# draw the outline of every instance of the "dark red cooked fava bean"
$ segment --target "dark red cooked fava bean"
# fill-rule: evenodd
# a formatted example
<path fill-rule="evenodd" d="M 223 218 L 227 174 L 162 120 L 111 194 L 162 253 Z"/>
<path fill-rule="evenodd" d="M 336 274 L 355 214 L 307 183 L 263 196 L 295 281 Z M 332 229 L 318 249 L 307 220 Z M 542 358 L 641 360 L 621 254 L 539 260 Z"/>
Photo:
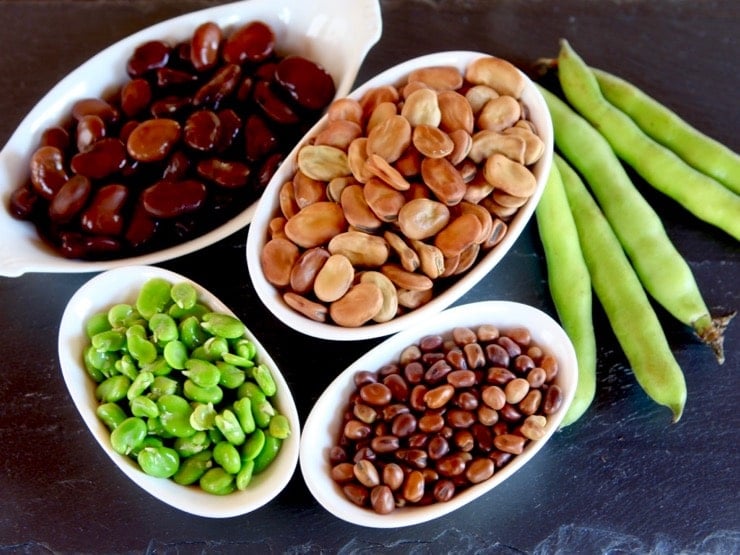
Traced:
<path fill-rule="evenodd" d="M 184 129 L 183 139 L 188 146 L 198 151 L 205 152 L 212 151 L 219 144 L 221 132 L 221 122 L 217 114 L 210 110 L 206 109 L 201 109 L 194 112 L 187 118 Z"/>
<path fill-rule="evenodd" d="M 200 72 L 208 70 L 215 66 L 218 61 L 219 50 L 222 38 L 222 32 L 220 27 L 213 22 L 205 22 L 197 27 L 193 34 L 190 45 L 189 52 L 189 59 L 195 69 Z"/>
<path fill-rule="evenodd" d="M 233 64 L 229 64 L 218 70 L 211 79 L 199 88 L 194 95 L 192 101 L 193 105 L 201 107 L 209 107 L 217 109 L 225 99 L 233 94 L 241 80 L 242 71 L 239 65 Z"/>
<path fill-rule="evenodd" d="M 392 492 L 389 486 L 383 484 L 373 487 L 370 493 L 370 503 L 375 512 L 379 514 L 390 514 L 395 508 L 395 500 Z"/>
<path fill-rule="evenodd" d="M 134 128 L 128 138 L 126 145 L 127 152 L 133 159 L 143 162 L 152 162 L 162 160 L 167 157 L 179 140 L 181 135 L 181 127 L 177 120 L 165 118 L 156 118 L 144 121 Z"/>
<path fill-rule="evenodd" d="M 82 152 L 86 151 L 92 144 L 103 138 L 106 134 L 106 129 L 105 122 L 98 115 L 86 115 L 81 118 L 76 127 L 76 145 L 78 150 Z"/>
<path fill-rule="evenodd" d="M 265 81 L 259 81 L 254 85 L 253 92 L 254 100 L 261 109 L 264 114 L 272 121 L 281 125 L 293 125 L 299 123 L 300 117 L 296 111 L 290 104 L 285 101 L 274 91 L 269 82 Z"/>
<path fill-rule="evenodd" d="M 210 158 L 205 160 L 201 160 L 196 166 L 197 172 L 200 176 L 222 187 L 231 189 L 243 187 L 247 184 L 252 169 L 246 164 L 241 162 L 216 158 Z"/>
<path fill-rule="evenodd" d="M 142 44 L 135 49 L 127 64 L 127 72 L 132 78 L 145 76 L 150 71 L 166 66 L 172 52 L 172 47 L 164 41 L 156 40 L 152 40 Z"/>
<path fill-rule="evenodd" d="M 104 100 L 97 98 L 85 98 L 75 102 L 72 107 L 72 115 L 74 119 L 78 121 L 84 117 L 90 115 L 95 115 L 100 117 L 105 123 L 114 123 L 118 121 L 119 117 L 119 113 L 111 104 Z"/>
<path fill-rule="evenodd" d="M 82 209 L 86 203 L 90 195 L 92 188 L 90 180 L 84 176 L 78 175 L 74 175 L 61 187 L 52 200 L 49 205 L 49 216 L 52 221 L 58 223 L 66 223 L 72 220 Z"/>
<path fill-rule="evenodd" d="M 139 201 L 134 208 L 127 228 L 124 235 L 128 244 L 135 248 L 148 242 L 156 234 L 159 224 L 159 220 L 151 215 L 143 205 L 143 202 Z"/>
<path fill-rule="evenodd" d="M 38 194 L 33 189 L 30 185 L 26 184 L 16 188 L 11 194 L 9 205 L 9 209 L 12 216 L 18 219 L 27 219 L 31 217 L 39 200 Z"/>
<path fill-rule="evenodd" d="M 190 159 L 183 151 L 177 150 L 171 154 L 162 174 L 162 178 L 174 181 L 178 181 L 185 178 L 190 166 Z"/>
<path fill-rule="evenodd" d="M 112 137 L 108 137 L 100 140 L 94 143 L 84 152 L 80 152 L 71 158 L 70 166 L 73 172 L 87 177 L 91 179 L 103 179 L 124 168 L 126 164 L 126 149 L 120 139 Z"/>
<path fill-rule="evenodd" d="M 282 162 L 284 158 L 284 152 L 276 152 L 267 156 L 259 167 L 254 180 L 256 190 L 260 192 L 264 190 Z"/>
<path fill-rule="evenodd" d="M 81 227 L 85 230 L 94 234 L 114 236 L 122 232 L 124 224 L 123 210 L 130 191 L 122 184 L 109 184 L 100 188 L 95 192 L 89 205 L 83 212 L 81 216 Z"/>
<path fill-rule="evenodd" d="M 301 56 L 294 55 L 286 57 L 276 64 L 274 75 L 275 79 L 297 104 L 309 110 L 318 110 L 327 105 L 336 93 L 334 82 L 330 74 L 314 62 Z"/>
<path fill-rule="evenodd" d="M 193 83 L 197 81 L 197 76 L 192 73 L 182 70 L 163 67 L 164 68 L 159 68 L 155 71 L 157 86 L 163 89 L 169 87 L 174 87 L 178 85 L 185 85 L 189 83 Z"/>
<path fill-rule="evenodd" d="M 152 99 L 152 91 L 151 86 L 147 80 L 142 78 L 136 78 L 127 82 L 122 86 L 120 96 L 120 103 L 123 113 L 128 117 L 133 117 L 143 112 L 150 103 Z"/>
<path fill-rule="evenodd" d="M 250 114 L 245 121 L 244 128 L 245 152 L 247 160 L 254 161 L 261 159 L 267 154 L 275 150 L 279 145 L 279 140 L 277 134 L 272 130 L 263 117 L 258 114 Z"/>
<path fill-rule="evenodd" d="M 241 64 L 245 62 L 259 63 L 265 60 L 273 54 L 276 38 L 271 26 L 259 21 L 255 21 L 246 24 L 235 31 L 225 42 L 222 55 L 225 61 L 232 64 Z"/>
<path fill-rule="evenodd" d="M 242 121 L 236 111 L 230 108 L 220 110 L 217 114 L 221 129 L 219 136 L 219 140 L 215 150 L 222 152 L 230 148 L 241 132 L 242 125 Z"/>
<path fill-rule="evenodd" d="M 161 180 L 143 191 L 140 198 L 147 213 L 156 218 L 170 219 L 196 211 L 205 201 L 207 194 L 207 188 L 202 182 L 190 179 L 179 181 Z"/>
<path fill-rule="evenodd" d="M 58 148 L 50 146 L 44 146 L 39 148 L 33 153 L 30 163 L 30 180 L 36 192 L 42 197 L 50 200 L 68 179 L 64 164 L 64 157 L 62 153 Z"/>
<path fill-rule="evenodd" d="M 387 405 L 391 401 L 392 395 L 391 390 L 385 385 L 381 383 L 376 382 L 363 385 L 360 390 L 360 395 L 363 400 L 370 405 L 379 406 Z"/>
<path fill-rule="evenodd" d="M 39 146 L 50 146 L 55 147 L 64 153 L 70 146 L 70 138 L 67 130 L 60 126 L 53 126 L 44 130 L 41 137 Z"/>
<path fill-rule="evenodd" d="M 151 116 L 157 118 L 175 117 L 186 112 L 190 107 L 192 103 L 192 99 L 186 96 L 172 95 L 168 95 L 155 101 L 151 105 L 149 111 Z"/>

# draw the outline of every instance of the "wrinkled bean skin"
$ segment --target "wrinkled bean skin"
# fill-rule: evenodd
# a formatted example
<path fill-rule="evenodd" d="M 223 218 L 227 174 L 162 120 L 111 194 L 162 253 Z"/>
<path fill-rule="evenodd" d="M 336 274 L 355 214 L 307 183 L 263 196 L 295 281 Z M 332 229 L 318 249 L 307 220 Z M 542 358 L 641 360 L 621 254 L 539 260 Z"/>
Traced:
<path fill-rule="evenodd" d="M 402 350 L 398 360 L 387 363 L 374 372 L 367 370 L 357 372 L 354 377 L 355 387 L 344 410 L 342 431 L 330 453 L 331 475 L 352 502 L 383 515 L 396 508 L 448 501 L 459 492 L 487 480 L 525 449 L 529 443 L 546 437 L 549 432 L 548 418 L 561 408 L 563 395 L 559 385 L 540 368 L 541 376 L 535 381 L 526 378 L 536 367 L 529 367 L 544 360 L 550 369 L 557 367 L 557 360 L 531 341 L 529 330 L 523 328 L 501 329 L 487 324 L 476 329 L 459 327 L 446 334 L 427 335 Z M 504 365 L 484 372 L 487 361 L 476 363 L 487 352 Z M 464 349 L 472 351 L 479 353 L 474 358 L 478 370 L 467 369 Z M 517 350 L 514 346 L 527 346 L 527 355 L 509 355 Z M 454 367 L 447 361 L 457 361 Z"/>
<path fill-rule="evenodd" d="M 65 257 L 90 260 L 111 259 L 143 254 L 172 246 L 216 229 L 255 202 L 287 153 L 330 103 L 336 92 L 332 75 L 300 53 L 277 53 L 278 41 L 270 26 L 257 20 L 229 30 L 209 21 L 198 26 L 189 39 L 173 45 L 163 40 L 148 40 L 132 50 L 125 66 L 129 79 L 102 98 L 83 98 L 74 102 L 65 123 L 45 129 L 29 161 L 29 179 L 9 195 L 8 209 L 13 217 L 32 221 L 45 242 Z M 101 213 L 106 204 L 90 207 L 99 189 L 115 183 L 129 190 L 124 204 L 106 216 Z M 98 219 L 117 222 L 114 228 L 101 229 L 81 217 L 91 209 Z"/>

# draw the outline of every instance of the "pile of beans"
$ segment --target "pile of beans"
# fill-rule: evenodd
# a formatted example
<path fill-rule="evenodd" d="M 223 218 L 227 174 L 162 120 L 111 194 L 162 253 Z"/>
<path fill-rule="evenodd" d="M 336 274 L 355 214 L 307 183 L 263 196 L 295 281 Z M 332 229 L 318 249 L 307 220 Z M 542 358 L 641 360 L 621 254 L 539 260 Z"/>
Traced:
<path fill-rule="evenodd" d="M 396 507 L 415 506 L 448 501 L 457 493 L 488 478 L 522 452 L 529 442 L 545 437 L 549 417 L 560 409 L 564 394 L 554 380 L 558 372 L 558 361 L 533 343 L 528 329 L 520 327 L 503 331 L 492 325 L 482 325 L 475 330 L 465 327 L 454 328 L 449 336 L 430 335 L 403 350 L 397 362 L 386 365 L 375 372 L 361 371 L 354 376 L 356 387 L 343 414 L 341 433 L 330 453 L 331 475 L 351 502 L 381 514 L 391 513 Z"/>
<path fill-rule="evenodd" d="M 245 338 L 245 325 L 232 315 L 211 311 L 198 300 L 196 290 L 186 282 L 171 284 L 162 278 L 152 278 L 143 284 L 134 304 L 120 303 L 92 316 L 85 324 L 89 341 L 83 356 L 87 372 L 96 383 L 97 415 L 109 429 L 112 449 L 135 460 L 144 472 L 155 477 L 168 478 L 181 485 L 196 485 L 208 493 L 222 495 L 247 488 L 253 476 L 265 470 L 277 456 L 283 441 L 291 432 L 289 421 L 273 404 L 277 388 L 269 368 L 258 360 L 255 344 Z"/>
<path fill-rule="evenodd" d="M 384 322 L 426 303 L 440 290 L 468 270 L 504 237 L 510 220 L 535 192 L 537 183 L 531 169 L 544 153 L 544 145 L 528 115 L 528 108 L 520 101 L 526 80 L 512 64 L 495 57 L 483 57 L 469 64 L 464 73 L 453 67 L 431 67 L 414 70 L 403 84 L 384 86 L 367 91 L 361 99 L 339 98 L 329 106 L 326 125 L 299 150 L 295 175 L 279 189 L 279 211 L 270 222 L 266 244 L 261 253 L 261 264 L 266 280 L 279 289 L 286 304 L 311 319 L 353 328 L 371 322 Z"/>
<path fill-rule="evenodd" d="M 72 105 L 70 122 L 46 129 L 30 161 L 30 180 L 17 188 L 11 196 L 9 210 L 15 217 L 33 221 L 42 237 L 66 258 L 101 259 L 141 254 L 180 243 L 214 229 L 255 201 L 288 151 L 318 118 L 335 94 L 334 80 L 321 66 L 299 55 L 281 57 L 276 51 L 276 35 L 267 24 L 257 21 L 245 24 L 226 37 L 222 29 L 210 21 L 199 26 L 189 40 L 173 45 L 154 39 L 135 49 L 126 66 L 130 79 L 110 98 L 82 98 Z"/>

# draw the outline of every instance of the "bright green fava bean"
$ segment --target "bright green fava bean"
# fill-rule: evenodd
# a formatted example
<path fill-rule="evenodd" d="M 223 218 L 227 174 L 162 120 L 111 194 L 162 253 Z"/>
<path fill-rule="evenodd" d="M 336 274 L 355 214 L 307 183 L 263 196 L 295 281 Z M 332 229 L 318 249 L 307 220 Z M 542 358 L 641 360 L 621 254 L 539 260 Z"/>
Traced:
<path fill-rule="evenodd" d="M 177 325 L 174 319 L 167 314 L 161 313 L 155 313 L 149 321 L 149 328 L 152 333 L 152 337 L 155 343 L 162 345 L 174 340 L 178 338 L 179 332 Z"/>
<path fill-rule="evenodd" d="M 167 478 L 174 475 L 177 471 L 179 467 L 179 456 L 175 450 L 171 448 L 163 446 L 156 447 L 146 447 L 140 450 L 137 457 L 137 461 L 139 465 L 146 474 L 156 477 Z"/>
<path fill-rule="evenodd" d="M 275 416 L 276 412 L 269 400 L 263 399 L 264 400 L 252 401 L 252 411 L 256 425 L 261 428 L 267 428 L 272 417 Z"/>
<path fill-rule="evenodd" d="M 95 334 L 91 339 L 92 345 L 96 350 L 112 352 L 119 351 L 124 346 L 126 339 L 124 334 L 117 329 L 115 330 L 111 329 Z"/>
<path fill-rule="evenodd" d="M 241 458 L 239 453 L 235 446 L 228 441 L 222 441 L 215 445 L 213 452 L 213 457 L 214 461 L 230 474 L 237 474 L 241 468 Z"/>
<path fill-rule="evenodd" d="M 234 366 L 250 369 L 255 365 L 253 361 L 230 352 L 225 352 L 222 356 L 223 361 Z"/>
<path fill-rule="evenodd" d="M 221 377 L 221 372 L 217 366 L 205 360 L 195 359 L 189 359 L 185 364 L 185 369 L 182 373 L 198 386 L 204 388 L 210 388 L 218 385 Z"/>
<path fill-rule="evenodd" d="M 131 400 L 143 394 L 154 381 L 154 373 L 147 371 L 141 371 L 131 384 L 127 392 L 127 398 Z"/>
<path fill-rule="evenodd" d="M 224 313 L 211 312 L 203 315 L 201 325 L 206 331 L 212 335 L 228 339 L 237 339 L 243 336 L 246 331 L 244 324 L 239 319 Z"/>
<path fill-rule="evenodd" d="M 158 398 L 157 405 L 160 411 L 159 419 L 164 430 L 175 437 L 189 437 L 197 432 L 190 423 L 190 417 L 193 411 L 187 400 L 177 395 L 166 395 Z"/>
<path fill-rule="evenodd" d="M 179 386 L 178 381 L 166 376 L 156 376 L 150 387 L 150 391 L 149 396 L 156 401 L 162 396 L 175 394 L 178 392 Z"/>
<path fill-rule="evenodd" d="M 156 418 L 160 415 L 159 409 L 155 401 L 148 397 L 140 395 L 131 399 L 129 404 L 131 412 L 134 416 Z"/>
<path fill-rule="evenodd" d="M 253 474 L 258 474 L 265 470 L 275 459 L 282 445 L 282 440 L 273 436 L 266 432 L 265 437 L 265 443 L 263 448 L 254 460 L 254 465 Z"/>
<path fill-rule="evenodd" d="M 246 374 L 245 371 L 238 368 L 223 361 L 217 361 L 216 364 L 220 371 L 220 378 L 219 385 L 227 389 L 238 389 L 244 382 L 246 378 Z"/>
<path fill-rule="evenodd" d="M 135 380 L 139 373 L 139 369 L 136 364 L 133 360 L 130 355 L 124 354 L 115 363 L 115 367 L 118 372 L 126 376 L 133 381 Z"/>
<path fill-rule="evenodd" d="M 170 294 L 171 298 L 180 309 L 189 309 L 195 306 L 198 298 L 197 292 L 194 286 L 187 282 L 180 282 L 173 285 L 170 290 Z"/>
<path fill-rule="evenodd" d="M 247 381 L 238 388 L 237 393 L 237 397 L 239 398 L 248 397 L 252 402 L 252 404 L 262 401 L 266 399 L 264 392 L 253 382 Z"/>
<path fill-rule="evenodd" d="M 109 430 L 113 430 L 128 417 L 125 412 L 116 402 L 107 402 L 99 405 L 96 409 L 96 414 L 100 420 L 104 423 Z"/>
<path fill-rule="evenodd" d="M 266 435 L 262 429 L 256 428 L 247 438 L 242 447 L 241 453 L 242 461 L 250 461 L 256 458 L 262 450 L 264 448 Z"/>
<path fill-rule="evenodd" d="M 84 360 L 87 371 L 96 382 L 100 382 L 104 379 L 113 375 L 116 370 L 115 366 L 116 358 L 115 354 L 110 352 L 103 352 L 96 350 L 91 344 L 85 351 L 84 356 Z"/>
<path fill-rule="evenodd" d="M 205 359 L 211 361 L 216 361 L 221 360 L 223 354 L 229 352 L 229 345 L 227 339 L 220 337 L 211 337 L 205 341 L 202 347 L 205 355 Z"/>
<path fill-rule="evenodd" d="M 141 364 L 147 364 L 156 360 L 158 353 L 155 345 L 147 339 L 145 327 L 137 324 L 126 329 L 126 346 L 128 351 L 133 358 Z"/>
<path fill-rule="evenodd" d="M 255 464 L 253 460 L 245 461 L 240 470 L 236 476 L 236 486 L 238 490 L 243 491 L 247 488 L 252 479 Z"/>
<path fill-rule="evenodd" d="M 119 424 L 111 433 L 110 440 L 112 448 L 118 453 L 123 455 L 127 455 L 137 448 L 143 442 L 147 435 L 147 424 L 143 419 L 136 417 L 129 417 Z"/>
<path fill-rule="evenodd" d="M 187 438 L 176 438 L 173 445 L 175 449 L 181 457 L 191 457 L 196 454 L 200 453 L 207 449 L 212 443 L 208 434 L 204 431 L 199 431 Z"/>
<path fill-rule="evenodd" d="M 247 339 L 239 339 L 234 346 L 234 350 L 237 355 L 249 360 L 253 360 L 256 356 L 256 345 L 251 341 Z"/>
<path fill-rule="evenodd" d="M 279 439 L 285 439 L 289 437 L 291 431 L 290 424 L 286 416 L 281 414 L 277 414 L 271 418 L 269 423 L 268 430 L 269 434 Z"/>
<path fill-rule="evenodd" d="M 86 334 L 88 338 L 92 338 L 96 334 L 113 329 L 108 319 L 108 312 L 101 312 L 93 315 L 87 320 L 85 324 Z"/>
<path fill-rule="evenodd" d="M 267 397 L 271 397 L 276 394 L 277 388 L 269 368 L 265 364 L 260 364 L 251 369 L 251 373 L 252 377 Z"/>
<path fill-rule="evenodd" d="M 198 386 L 191 379 L 186 379 L 183 385 L 183 395 L 188 399 L 202 403 L 212 403 L 215 405 L 219 403 L 223 400 L 223 390 L 217 385 L 212 387 L 206 388 Z"/>
<path fill-rule="evenodd" d="M 122 375 L 116 375 L 106 379 L 97 386 L 96 391 L 96 398 L 102 402 L 116 402 L 126 398 L 127 392 L 131 384 L 131 380 L 127 377 Z"/>
<path fill-rule="evenodd" d="M 185 363 L 188 359 L 188 350 L 185 344 L 178 340 L 173 340 L 166 344 L 163 349 L 163 357 L 169 366 L 176 369 L 181 370 L 185 368 Z"/>
<path fill-rule="evenodd" d="M 136 302 L 136 309 L 144 318 L 149 319 L 156 313 L 164 311 L 171 301 L 171 284 L 166 280 L 162 278 L 151 278 L 144 283 L 139 292 Z"/>
<path fill-rule="evenodd" d="M 235 477 L 227 472 L 222 467 L 213 467 L 206 471 L 200 479 L 199 484 L 202 489 L 208 493 L 216 495 L 226 495 L 232 493 L 235 488 Z"/>
<path fill-rule="evenodd" d="M 243 397 L 236 400 L 233 404 L 233 411 L 239 421 L 243 431 L 247 434 L 251 434 L 255 429 L 256 425 L 252 411 L 251 400 L 247 397 Z"/>
<path fill-rule="evenodd" d="M 188 317 L 192 316 L 200 320 L 204 314 L 211 311 L 207 307 L 197 302 L 193 307 L 187 308 L 182 308 L 175 304 L 171 305 L 167 311 L 170 316 L 179 321 L 181 321 Z"/>
<path fill-rule="evenodd" d="M 194 408 L 192 413 L 190 416 L 190 423 L 193 428 L 200 431 L 209 430 L 215 426 L 215 417 L 217 413 L 212 403 L 198 403 Z"/>
<path fill-rule="evenodd" d="M 181 460 L 180 466 L 178 470 L 173 476 L 173 481 L 181 485 L 189 485 L 194 484 L 200 480 L 207 470 L 213 467 L 212 455 L 211 451 L 202 451 L 200 452 Z"/>
<path fill-rule="evenodd" d="M 215 420 L 216 427 L 223 435 L 226 440 L 235 445 L 240 445 L 245 442 L 246 436 L 235 414 L 230 409 L 224 409 L 221 413 L 216 415 Z"/>
<path fill-rule="evenodd" d="M 110 325 L 113 328 L 126 328 L 132 320 L 137 318 L 138 314 L 131 305 L 124 303 L 119 303 L 110 307 L 107 313 L 107 317 Z"/>
<path fill-rule="evenodd" d="M 180 340 L 188 349 L 193 349 L 205 342 L 208 337 L 204 330 L 201 328 L 199 319 L 194 316 L 189 316 L 181 321 L 179 326 L 180 330 Z"/>

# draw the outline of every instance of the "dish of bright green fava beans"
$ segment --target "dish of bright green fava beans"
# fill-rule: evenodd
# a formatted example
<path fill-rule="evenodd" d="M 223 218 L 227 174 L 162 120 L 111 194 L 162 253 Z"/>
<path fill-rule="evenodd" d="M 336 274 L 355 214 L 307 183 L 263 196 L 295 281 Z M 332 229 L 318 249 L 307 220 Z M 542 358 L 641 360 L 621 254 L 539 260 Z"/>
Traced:
<path fill-rule="evenodd" d="M 74 402 L 88 428 L 109 457 L 137 485 L 164 502 L 183 511 L 206 517 L 229 517 L 244 514 L 263 506 L 283 490 L 292 476 L 298 461 L 299 420 L 296 407 L 288 386 L 274 362 L 243 322 L 211 293 L 179 274 L 148 266 L 134 266 L 107 271 L 86 282 L 70 300 L 61 320 L 58 345 L 63 377 Z"/>

